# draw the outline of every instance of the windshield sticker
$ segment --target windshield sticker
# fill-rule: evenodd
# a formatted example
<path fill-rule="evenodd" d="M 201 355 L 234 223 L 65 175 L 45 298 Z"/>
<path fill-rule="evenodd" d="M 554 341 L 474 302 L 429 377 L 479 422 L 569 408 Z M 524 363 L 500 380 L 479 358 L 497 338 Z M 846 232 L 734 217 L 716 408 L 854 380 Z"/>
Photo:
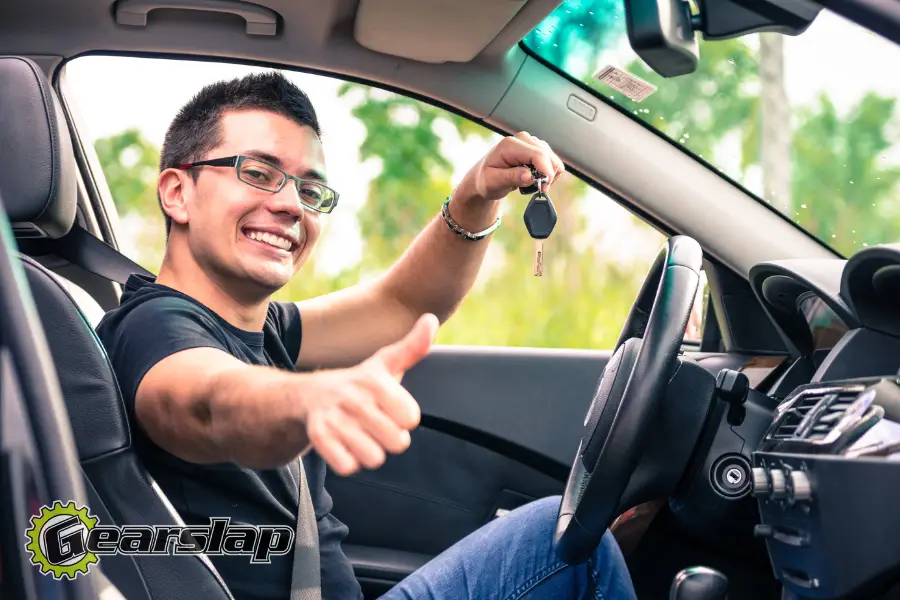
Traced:
<path fill-rule="evenodd" d="M 623 70 L 613 66 L 609 65 L 599 70 L 594 76 L 598 80 L 626 96 L 632 100 L 639 103 L 657 90 L 655 86 Z"/>

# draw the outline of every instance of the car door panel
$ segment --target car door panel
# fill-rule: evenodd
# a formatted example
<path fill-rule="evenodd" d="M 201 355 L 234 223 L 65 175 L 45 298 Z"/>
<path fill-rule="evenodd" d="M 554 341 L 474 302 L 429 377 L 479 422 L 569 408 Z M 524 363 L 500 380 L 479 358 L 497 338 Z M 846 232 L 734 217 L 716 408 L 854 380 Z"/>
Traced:
<path fill-rule="evenodd" d="M 422 407 L 422 425 L 412 432 L 412 445 L 405 453 L 389 457 L 383 467 L 344 478 L 331 474 L 327 485 L 334 502 L 334 514 L 350 528 L 345 550 L 370 594 L 376 593 L 501 513 L 538 498 L 561 493 L 598 380 L 610 356 L 610 352 L 500 348 L 436 347 L 427 358 L 407 373 L 403 383 Z"/>

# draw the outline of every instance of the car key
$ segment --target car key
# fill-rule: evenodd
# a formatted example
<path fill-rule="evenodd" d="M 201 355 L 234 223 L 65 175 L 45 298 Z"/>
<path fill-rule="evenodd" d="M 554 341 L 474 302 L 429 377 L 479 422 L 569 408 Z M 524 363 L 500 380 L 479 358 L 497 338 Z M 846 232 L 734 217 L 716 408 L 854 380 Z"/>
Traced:
<path fill-rule="evenodd" d="M 523 216 L 529 235 L 536 240 L 535 251 L 535 265 L 534 276 L 543 276 L 543 264 L 544 260 L 543 241 L 551 235 L 557 221 L 557 213 L 550 197 L 542 191 L 538 191 L 530 200 L 526 208 Z M 543 180 L 539 185 L 547 181 Z"/>

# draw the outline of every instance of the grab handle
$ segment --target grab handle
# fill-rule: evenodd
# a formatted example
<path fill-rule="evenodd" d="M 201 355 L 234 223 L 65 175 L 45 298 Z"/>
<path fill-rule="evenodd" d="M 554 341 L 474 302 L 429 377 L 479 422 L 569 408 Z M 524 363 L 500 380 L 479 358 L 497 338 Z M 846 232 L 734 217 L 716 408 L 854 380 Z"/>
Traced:
<path fill-rule="evenodd" d="M 115 12 L 115 17 L 118 24 L 143 27 L 147 25 L 147 17 L 149 12 L 156 9 L 169 9 L 192 10 L 228 13 L 238 15 L 246 20 L 246 34 L 251 35 L 265 35 L 272 36 L 276 34 L 277 26 L 277 13 L 267 8 L 239 0 L 119 0 L 116 5 Z"/>

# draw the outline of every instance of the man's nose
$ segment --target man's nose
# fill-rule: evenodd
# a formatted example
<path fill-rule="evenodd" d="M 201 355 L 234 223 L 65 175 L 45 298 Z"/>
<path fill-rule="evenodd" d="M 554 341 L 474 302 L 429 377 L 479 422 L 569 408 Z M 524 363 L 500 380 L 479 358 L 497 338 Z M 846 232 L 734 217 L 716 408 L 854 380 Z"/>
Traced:
<path fill-rule="evenodd" d="M 279 191 L 273 194 L 269 203 L 270 209 L 274 212 L 283 212 L 302 220 L 305 213 L 305 209 L 301 201 L 299 192 L 294 184 L 290 182 Z"/>

